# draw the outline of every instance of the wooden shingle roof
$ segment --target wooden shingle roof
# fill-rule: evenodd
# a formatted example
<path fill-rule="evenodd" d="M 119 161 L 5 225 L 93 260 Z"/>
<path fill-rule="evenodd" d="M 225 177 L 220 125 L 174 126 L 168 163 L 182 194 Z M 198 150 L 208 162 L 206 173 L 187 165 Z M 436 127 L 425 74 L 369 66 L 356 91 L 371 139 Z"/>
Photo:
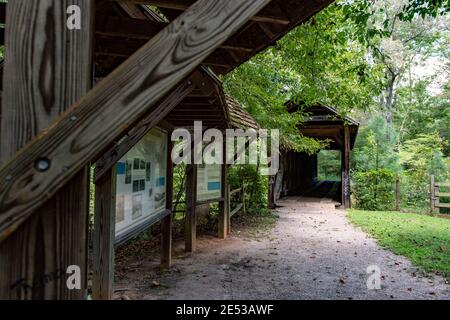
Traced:
<path fill-rule="evenodd" d="M 227 93 L 225 96 L 228 107 L 230 125 L 234 128 L 247 130 L 248 129 L 253 129 L 257 130 L 261 129 L 260 124 L 255 120 L 251 114 L 244 109 L 242 105 L 229 95 Z"/>

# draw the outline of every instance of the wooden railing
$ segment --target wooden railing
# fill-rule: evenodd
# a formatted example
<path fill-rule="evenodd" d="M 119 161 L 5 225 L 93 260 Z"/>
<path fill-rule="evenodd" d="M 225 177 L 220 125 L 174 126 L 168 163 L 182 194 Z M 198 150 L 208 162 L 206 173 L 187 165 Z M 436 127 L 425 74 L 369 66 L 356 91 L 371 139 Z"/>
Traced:
<path fill-rule="evenodd" d="M 437 182 L 435 181 L 435 177 L 433 174 L 431 177 L 430 192 L 431 190 L 431 206 L 432 212 L 436 213 L 440 213 L 440 208 L 450 208 L 450 203 L 444 203 L 440 201 L 440 198 L 450 198 L 450 192 L 443 192 L 442 193 L 441 188 L 446 188 L 444 187 L 450 188 L 450 182 Z"/>

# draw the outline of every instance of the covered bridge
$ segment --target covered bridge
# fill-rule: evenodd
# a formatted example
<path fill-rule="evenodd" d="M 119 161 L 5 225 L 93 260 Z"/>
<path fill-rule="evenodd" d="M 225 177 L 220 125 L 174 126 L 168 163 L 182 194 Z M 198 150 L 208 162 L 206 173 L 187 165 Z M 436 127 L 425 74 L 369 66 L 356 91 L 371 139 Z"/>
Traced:
<path fill-rule="evenodd" d="M 339 202 L 346 208 L 350 208 L 350 153 L 354 146 L 358 132 L 359 127 L 359 123 L 348 116 L 342 117 L 336 109 L 332 107 L 322 106 L 314 106 L 306 108 L 302 108 L 298 105 L 290 101 L 286 105 L 289 112 L 294 112 L 300 109 L 308 114 L 306 121 L 298 129 L 304 136 L 320 140 L 325 140 L 329 142 L 328 150 L 337 150 L 341 152 L 341 182 L 318 181 L 318 154 L 310 155 L 293 151 L 281 151 L 280 170 L 276 177 L 272 181 L 269 196 L 269 206 L 274 207 L 278 199 L 285 196 L 305 196 L 323 198 L 329 198 Z"/>

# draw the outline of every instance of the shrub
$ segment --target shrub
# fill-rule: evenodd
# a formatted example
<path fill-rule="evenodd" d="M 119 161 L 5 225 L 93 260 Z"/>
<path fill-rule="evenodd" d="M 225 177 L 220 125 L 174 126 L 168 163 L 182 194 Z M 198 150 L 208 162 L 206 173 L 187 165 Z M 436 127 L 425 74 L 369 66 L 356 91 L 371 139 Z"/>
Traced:
<path fill-rule="evenodd" d="M 396 176 L 392 171 L 385 169 L 379 169 L 377 170 L 371 170 L 363 172 L 357 172 L 353 175 L 354 181 L 354 195 L 356 200 L 356 204 L 358 208 L 366 210 L 393 210 L 395 207 L 395 186 Z"/>
<path fill-rule="evenodd" d="M 236 165 L 231 167 L 230 166 L 228 178 L 231 190 L 240 188 L 245 184 L 245 192 L 246 210 L 250 213 L 259 213 L 264 212 L 267 207 L 267 202 L 268 184 L 267 177 L 261 175 L 259 171 L 259 167 L 254 165 Z"/>

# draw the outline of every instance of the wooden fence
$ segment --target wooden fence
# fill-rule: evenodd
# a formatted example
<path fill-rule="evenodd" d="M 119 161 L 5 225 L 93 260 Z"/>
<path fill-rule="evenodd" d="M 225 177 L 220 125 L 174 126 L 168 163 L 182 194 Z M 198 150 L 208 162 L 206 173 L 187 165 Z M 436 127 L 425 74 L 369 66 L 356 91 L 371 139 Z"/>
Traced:
<path fill-rule="evenodd" d="M 440 198 L 450 198 L 450 192 L 445 192 L 441 191 L 441 188 L 450 188 L 450 182 L 436 182 L 435 180 L 435 176 L 432 175 L 431 178 L 430 190 L 431 192 L 431 206 L 432 212 L 436 213 L 440 213 L 440 208 L 450 208 L 450 203 L 444 203 L 440 201 Z"/>

